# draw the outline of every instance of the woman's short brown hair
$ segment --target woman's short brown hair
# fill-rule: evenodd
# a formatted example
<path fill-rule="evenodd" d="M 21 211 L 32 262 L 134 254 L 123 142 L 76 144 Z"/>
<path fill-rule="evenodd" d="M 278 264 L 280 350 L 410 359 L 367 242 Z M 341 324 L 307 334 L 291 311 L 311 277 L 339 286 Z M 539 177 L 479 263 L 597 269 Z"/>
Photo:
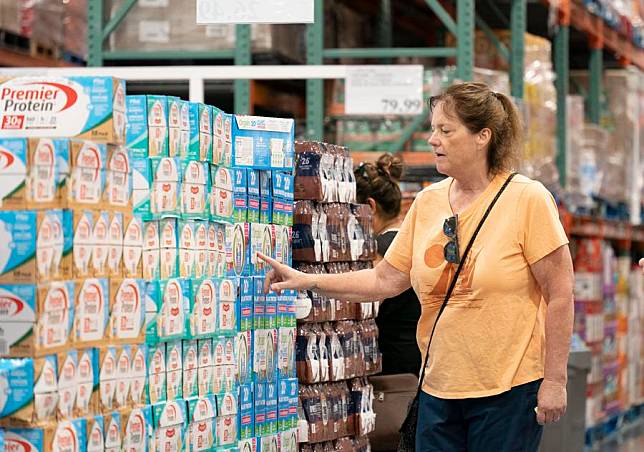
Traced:
<path fill-rule="evenodd" d="M 486 84 L 482 83 L 469 82 L 452 85 L 439 95 L 431 97 L 429 101 L 430 112 L 432 112 L 439 102 L 443 102 L 445 115 L 453 115 L 468 128 L 471 133 L 477 133 L 486 128 L 491 129 L 491 138 L 487 154 L 487 160 L 490 173 L 496 174 L 504 170 L 510 170 L 516 167 L 522 140 L 523 126 L 517 108 L 509 97 L 501 93 L 492 91 Z"/>

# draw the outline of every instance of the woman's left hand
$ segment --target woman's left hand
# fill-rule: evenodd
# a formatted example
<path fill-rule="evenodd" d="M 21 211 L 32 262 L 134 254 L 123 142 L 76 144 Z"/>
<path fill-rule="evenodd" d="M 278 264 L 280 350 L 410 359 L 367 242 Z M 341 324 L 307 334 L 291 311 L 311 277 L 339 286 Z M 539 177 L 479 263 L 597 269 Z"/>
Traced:
<path fill-rule="evenodd" d="M 558 422 L 565 413 L 567 405 L 567 393 L 565 384 L 549 381 L 544 379 L 540 387 L 538 395 L 537 422 L 541 425 Z"/>

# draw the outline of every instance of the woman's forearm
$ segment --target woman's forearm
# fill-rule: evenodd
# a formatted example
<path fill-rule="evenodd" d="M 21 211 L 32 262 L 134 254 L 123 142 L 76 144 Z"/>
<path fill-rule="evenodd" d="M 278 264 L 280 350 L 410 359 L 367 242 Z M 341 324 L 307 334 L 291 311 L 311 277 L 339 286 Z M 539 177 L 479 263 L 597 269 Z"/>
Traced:
<path fill-rule="evenodd" d="M 382 297 L 378 292 L 377 287 L 377 278 L 375 269 L 368 269 L 355 272 L 336 274 L 310 274 L 306 276 L 309 282 L 308 289 L 327 297 L 340 299 L 353 302 L 364 302 L 377 300 Z"/>
<path fill-rule="evenodd" d="M 567 380 L 567 371 L 568 357 L 573 326 L 574 309 L 572 298 L 559 298 L 549 300 L 545 323 L 545 343 L 546 349 L 545 362 L 544 379 L 553 382 L 560 383 L 565 385 Z"/>

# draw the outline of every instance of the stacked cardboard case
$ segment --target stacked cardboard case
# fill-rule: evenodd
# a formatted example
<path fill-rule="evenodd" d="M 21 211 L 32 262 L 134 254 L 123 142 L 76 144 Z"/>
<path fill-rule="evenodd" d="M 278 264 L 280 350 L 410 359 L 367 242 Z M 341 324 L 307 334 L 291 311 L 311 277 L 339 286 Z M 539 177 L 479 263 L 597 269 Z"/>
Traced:
<path fill-rule="evenodd" d="M 6 444 L 25 445 L 41 451 L 56 450 L 72 443 L 76 451 L 129 450 L 227 450 L 250 444 L 278 444 L 282 451 L 296 448 L 297 382 L 294 369 L 295 317 L 292 293 L 264 295 L 261 286 L 264 267 L 254 256 L 255 249 L 289 263 L 292 209 L 293 121 L 229 116 L 212 107 L 159 96 L 126 96 L 123 82 L 98 76 L 54 79 L 19 78 L 0 81 L 2 107 L 0 136 L 2 203 L 0 222 L 3 233 L 0 326 L 0 377 L 6 389 L 0 408 L 0 419 Z M 246 193 L 255 191 L 259 200 L 256 209 Z M 256 412 L 265 413 L 257 425 Z"/>
<path fill-rule="evenodd" d="M 293 120 L 231 116 L 214 107 L 163 96 L 128 96 L 128 141 L 134 172 L 134 211 L 143 218 L 142 274 L 146 281 L 146 342 L 151 349 L 147 400 L 152 404 L 157 450 L 227 450 L 276 443 L 283 451 L 297 448 L 295 425 L 298 386 L 294 370 L 295 310 L 293 293 L 263 294 L 264 264 L 256 258 L 257 250 L 289 264 L 293 197 Z"/>
<path fill-rule="evenodd" d="M 148 436 L 138 434 L 151 428 L 151 409 L 145 405 L 145 365 L 147 354 L 144 337 L 143 283 L 136 272 L 135 257 L 141 246 L 141 223 L 132 215 L 130 158 L 125 147 L 125 84 L 108 77 L 72 77 L 68 78 L 17 78 L 0 80 L 0 150 L 3 160 L 0 183 L 3 188 L 0 223 L 3 233 L 1 286 L 3 307 L 0 313 L 0 379 L 5 387 L 0 416 L 8 448 L 28 445 L 34 451 L 60 450 L 73 443 L 77 450 L 114 450 L 123 446 L 133 450 L 144 450 Z"/>
<path fill-rule="evenodd" d="M 368 434 L 374 429 L 373 388 L 364 377 L 380 372 L 382 360 L 378 348 L 378 331 L 374 319 L 377 313 L 378 303 L 352 303 L 345 300 L 325 297 L 313 291 L 298 293 L 299 321 L 297 336 L 297 374 L 300 381 L 300 414 L 302 451 L 342 450 L 364 451 L 369 449 Z M 372 213 L 369 206 L 356 204 L 356 188 L 352 160 L 346 148 L 326 143 L 297 142 L 296 149 L 295 207 L 293 237 L 293 257 L 299 269 L 308 273 L 342 273 L 370 268 L 375 254 L 375 243 L 372 225 Z"/>

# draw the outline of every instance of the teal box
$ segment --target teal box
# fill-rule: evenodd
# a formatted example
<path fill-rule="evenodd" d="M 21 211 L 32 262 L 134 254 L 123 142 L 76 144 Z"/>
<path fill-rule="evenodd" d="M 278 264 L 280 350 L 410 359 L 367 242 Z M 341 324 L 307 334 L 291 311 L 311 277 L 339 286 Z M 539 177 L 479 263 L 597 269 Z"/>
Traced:
<path fill-rule="evenodd" d="M 127 119 L 126 138 L 126 146 L 129 151 L 132 158 L 147 158 L 149 146 L 148 129 L 147 104 L 147 100 L 145 95 L 126 95 L 126 115 Z"/>
<path fill-rule="evenodd" d="M 239 420 L 239 425 L 240 439 L 243 440 L 251 439 L 255 436 L 255 432 L 253 402 L 253 387 L 252 383 L 247 385 L 241 385 L 239 388 L 239 414 L 240 412 Z"/>
<path fill-rule="evenodd" d="M 253 277 L 254 288 L 253 297 L 253 322 L 254 330 L 260 330 L 264 328 L 266 305 L 266 295 L 264 292 L 264 277 Z"/>
<path fill-rule="evenodd" d="M 294 119 L 272 118 L 234 115 L 232 119 L 232 128 L 233 150 L 232 165 L 240 167 L 249 167 L 259 169 L 293 169 L 294 153 Z"/>
<path fill-rule="evenodd" d="M 247 221 L 246 173 L 243 170 L 211 165 L 211 176 L 213 188 L 210 201 L 211 201 L 210 210 L 211 218 L 219 221 L 243 223 Z"/>
<path fill-rule="evenodd" d="M 254 408 L 255 430 L 255 436 L 263 436 L 268 434 L 266 414 L 266 383 L 254 383 Z"/>
<path fill-rule="evenodd" d="M 167 96 L 146 95 L 148 124 L 148 157 L 165 157 L 169 156 L 168 110 Z"/>
<path fill-rule="evenodd" d="M 278 198 L 272 200 L 272 223 L 274 224 L 286 226 L 293 226 L 293 210 L 294 206 L 292 201 L 285 200 Z"/>
<path fill-rule="evenodd" d="M 252 168 L 247 168 L 247 191 L 249 196 L 253 196 L 259 198 L 260 196 L 260 171 Z"/>
<path fill-rule="evenodd" d="M 260 200 L 260 217 L 259 222 L 265 224 L 269 224 L 273 223 L 273 204 L 272 199 L 261 197 Z"/>
<path fill-rule="evenodd" d="M 187 405 L 185 399 L 178 399 L 176 400 L 154 404 L 152 407 L 153 411 L 154 431 L 156 439 L 156 450 L 171 451 L 176 451 L 178 452 L 187 450 L 186 443 L 186 430 L 188 418 L 187 413 Z"/>
<path fill-rule="evenodd" d="M 194 160 L 185 160 L 181 162 L 181 216 L 185 219 L 209 219 L 209 209 L 208 202 L 210 190 L 210 174 L 209 167 L 207 163 Z"/>
<path fill-rule="evenodd" d="M 238 282 L 237 278 L 224 278 L 219 280 L 218 332 L 219 336 L 235 337 L 239 327 L 237 315 Z"/>
<path fill-rule="evenodd" d="M 266 422 L 265 433 L 272 435 L 278 433 L 278 389 L 276 383 L 266 383 Z"/>
<path fill-rule="evenodd" d="M 150 209 L 153 219 L 159 219 L 168 216 L 173 216 L 178 217 L 181 213 L 181 167 L 179 158 L 163 157 L 155 157 L 150 159 L 152 181 L 150 193 Z"/>
<path fill-rule="evenodd" d="M 259 197 L 249 196 L 248 199 L 248 208 L 247 221 L 250 223 L 260 223 L 260 212 L 261 202 Z"/>
<path fill-rule="evenodd" d="M 157 323 L 157 319 L 159 307 L 161 304 L 159 297 L 159 286 L 158 281 L 150 281 L 146 283 L 145 300 L 146 337 L 146 344 L 155 344 L 158 342 Z"/>
<path fill-rule="evenodd" d="M 207 162 L 211 161 L 212 138 L 211 126 L 212 128 L 211 112 L 210 108 L 202 104 L 194 102 L 189 102 L 189 128 L 190 132 L 186 155 L 181 158 Z"/>
<path fill-rule="evenodd" d="M 249 331 L 253 329 L 253 293 L 254 289 L 252 277 L 241 277 L 239 280 L 239 302 L 238 300 L 239 313 L 240 331 Z"/>
<path fill-rule="evenodd" d="M 64 243 L 63 252 L 63 256 L 67 256 L 72 253 L 73 243 L 73 211 L 65 208 L 62 212 L 62 222 Z"/>
<path fill-rule="evenodd" d="M 200 398 L 192 398 L 187 400 L 188 410 L 188 424 L 189 439 L 186 444 L 186 452 L 210 451 L 214 451 L 216 446 L 216 429 L 217 403 L 215 395 L 207 395 Z"/>
<path fill-rule="evenodd" d="M 290 423 L 289 407 L 291 401 L 289 393 L 290 385 L 288 380 L 280 380 L 278 383 L 278 431 L 283 432 L 288 430 L 291 428 Z"/>
<path fill-rule="evenodd" d="M 166 343 L 159 343 L 152 345 L 147 346 L 147 358 L 146 362 L 147 372 L 148 376 L 161 373 L 165 374 L 167 367 L 166 360 L 167 356 L 167 352 Z"/>
<path fill-rule="evenodd" d="M 231 260 L 231 276 L 248 276 L 252 275 L 251 244 L 251 224 L 247 223 L 237 223 L 229 226 L 230 234 L 230 240 L 226 242 L 227 247 L 226 252 Z"/>
<path fill-rule="evenodd" d="M 273 198 L 279 198 L 284 200 L 293 202 L 294 198 L 294 178 L 293 174 L 289 172 L 277 171 L 272 171 L 272 194 Z"/>
<path fill-rule="evenodd" d="M 253 359 L 253 330 L 243 331 L 238 333 L 236 339 L 236 352 L 238 372 L 238 379 L 240 384 L 247 384 L 252 382 L 253 370 L 252 371 Z"/>
<path fill-rule="evenodd" d="M 299 384 L 297 378 L 293 378 L 288 380 L 288 397 L 290 401 L 289 407 L 289 411 L 290 427 L 294 429 L 298 427 L 298 412 L 297 414 L 299 399 L 298 401 L 299 391 Z"/>

